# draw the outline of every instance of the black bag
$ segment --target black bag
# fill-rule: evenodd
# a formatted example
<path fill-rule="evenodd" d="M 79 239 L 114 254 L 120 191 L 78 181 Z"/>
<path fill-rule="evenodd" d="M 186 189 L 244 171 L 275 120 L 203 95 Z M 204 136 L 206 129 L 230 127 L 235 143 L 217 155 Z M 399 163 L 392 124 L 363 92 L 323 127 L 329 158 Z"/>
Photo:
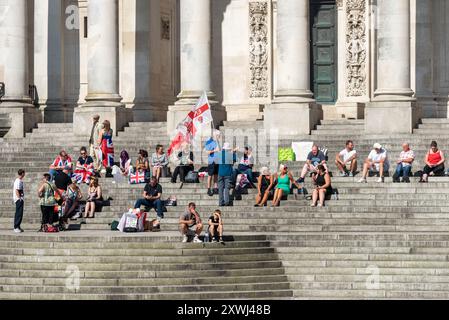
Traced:
<path fill-rule="evenodd" d="M 165 206 L 177 206 L 177 200 L 176 196 L 170 196 L 165 202 Z"/>
<path fill-rule="evenodd" d="M 199 176 L 198 172 L 194 171 L 190 171 L 185 178 L 185 182 L 188 183 L 199 183 Z"/>
<path fill-rule="evenodd" d="M 133 228 L 129 227 L 128 228 L 124 228 L 124 232 L 127 233 L 137 233 L 138 229 L 137 231 L 137 228 Z"/>

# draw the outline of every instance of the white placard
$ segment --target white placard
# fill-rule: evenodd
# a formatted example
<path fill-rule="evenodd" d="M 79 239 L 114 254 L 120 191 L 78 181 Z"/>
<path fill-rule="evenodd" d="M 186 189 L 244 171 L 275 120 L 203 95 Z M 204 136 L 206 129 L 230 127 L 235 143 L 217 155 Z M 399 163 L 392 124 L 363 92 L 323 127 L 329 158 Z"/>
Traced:
<path fill-rule="evenodd" d="M 314 143 L 312 142 L 292 142 L 292 148 L 296 156 L 296 161 L 303 162 L 307 160 L 307 156 L 311 151 Z"/>

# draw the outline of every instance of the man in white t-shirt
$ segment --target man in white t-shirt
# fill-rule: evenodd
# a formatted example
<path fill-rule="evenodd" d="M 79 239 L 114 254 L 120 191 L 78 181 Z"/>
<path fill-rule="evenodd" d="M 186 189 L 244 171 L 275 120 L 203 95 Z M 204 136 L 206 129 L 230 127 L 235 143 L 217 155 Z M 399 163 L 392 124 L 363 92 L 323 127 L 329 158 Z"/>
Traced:
<path fill-rule="evenodd" d="M 405 142 L 402 146 L 403 150 L 400 154 L 399 158 L 397 161 L 397 165 L 395 173 L 393 176 L 393 182 L 400 182 L 400 178 L 402 177 L 402 182 L 408 183 L 410 182 L 409 178 L 412 166 L 413 161 L 414 163 L 415 156 L 413 150 L 411 150 L 409 144 Z"/>
<path fill-rule="evenodd" d="M 25 172 L 22 168 L 18 172 L 18 176 L 14 182 L 13 195 L 13 200 L 15 204 L 16 208 L 14 222 L 14 233 L 22 233 L 21 224 L 23 219 L 24 203 L 24 185 L 23 180 L 25 176 Z"/>
<path fill-rule="evenodd" d="M 354 145 L 353 141 L 349 140 L 346 143 L 346 148 L 336 155 L 336 159 L 335 161 L 336 165 L 340 172 L 340 176 L 347 176 L 352 177 L 355 175 L 357 168 L 357 153 L 355 149 L 354 150 Z M 349 164 L 349 169 L 347 168 Z"/>
<path fill-rule="evenodd" d="M 379 183 L 384 183 L 384 173 L 389 171 L 389 162 L 386 149 L 382 147 L 379 143 L 375 143 L 372 150 L 369 155 L 364 164 L 363 173 L 362 177 L 359 181 L 360 183 L 367 182 L 366 178 L 369 172 L 375 174 L 379 173 L 379 179 L 376 181 Z"/>

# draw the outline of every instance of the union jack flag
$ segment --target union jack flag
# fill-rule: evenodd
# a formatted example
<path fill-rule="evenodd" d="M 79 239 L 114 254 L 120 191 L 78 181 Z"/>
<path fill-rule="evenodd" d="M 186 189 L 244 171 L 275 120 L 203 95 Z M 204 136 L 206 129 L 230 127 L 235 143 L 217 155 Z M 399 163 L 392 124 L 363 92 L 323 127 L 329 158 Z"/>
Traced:
<path fill-rule="evenodd" d="M 140 184 L 145 183 L 145 174 L 142 172 L 137 171 L 135 174 L 131 174 L 129 180 L 130 184 Z"/>
<path fill-rule="evenodd" d="M 85 183 L 88 184 L 90 183 L 90 180 L 93 174 L 93 166 L 91 165 L 86 165 L 82 167 L 77 167 L 75 171 L 74 172 L 74 180 L 75 178 L 77 184 Z"/>
<path fill-rule="evenodd" d="M 102 144 L 103 162 L 103 166 L 107 168 L 113 167 L 114 163 L 114 146 L 112 140 L 112 136 L 109 136 L 104 138 Z"/>

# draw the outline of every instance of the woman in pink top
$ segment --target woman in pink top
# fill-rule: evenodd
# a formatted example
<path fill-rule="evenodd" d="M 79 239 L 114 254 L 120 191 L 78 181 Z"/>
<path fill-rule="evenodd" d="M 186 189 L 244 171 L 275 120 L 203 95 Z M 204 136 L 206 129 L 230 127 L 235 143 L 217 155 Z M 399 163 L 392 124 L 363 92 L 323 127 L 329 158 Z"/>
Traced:
<path fill-rule="evenodd" d="M 420 182 L 428 182 L 428 176 L 431 175 L 439 176 L 444 174 L 444 164 L 445 160 L 443 152 L 439 150 L 436 142 L 432 140 L 431 148 L 426 155 L 425 161 L 426 165 L 423 170 L 424 174 L 421 178 Z"/>

